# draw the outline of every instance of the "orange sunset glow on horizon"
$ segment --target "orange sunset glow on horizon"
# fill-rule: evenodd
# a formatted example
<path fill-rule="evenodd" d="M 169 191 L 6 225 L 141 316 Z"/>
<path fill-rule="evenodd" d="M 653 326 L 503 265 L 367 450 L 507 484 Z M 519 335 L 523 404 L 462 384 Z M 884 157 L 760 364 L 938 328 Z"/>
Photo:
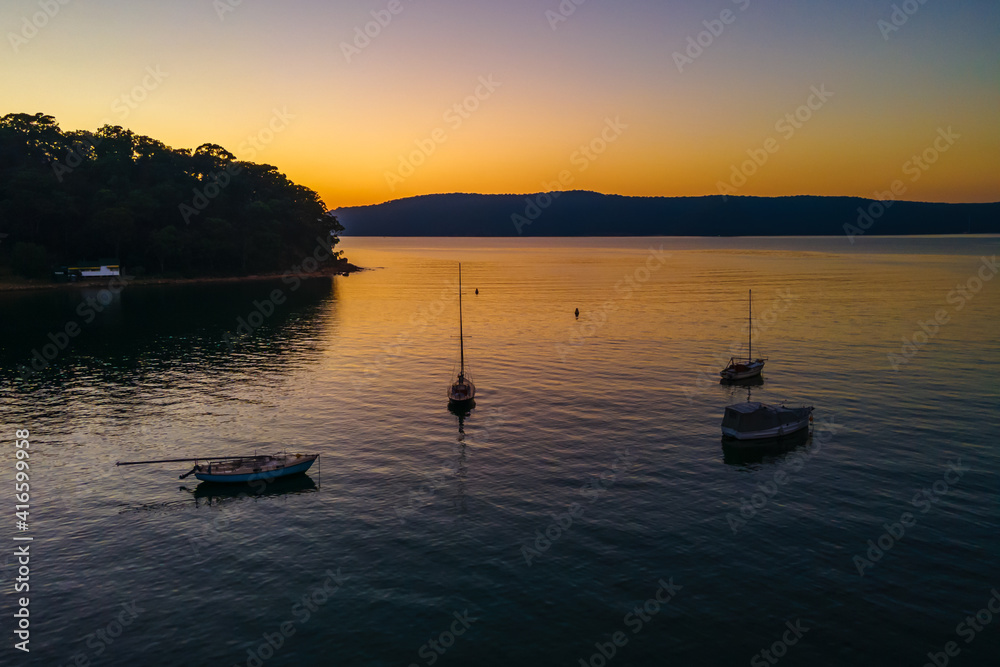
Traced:
<path fill-rule="evenodd" d="M 4 113 L 47 113 L 65 130 L 93 130 L 109 122 L 183 149 L 216 142 L 242 159 L 273 164 L 292 180 L 318 191 L 329 208 L 379 203 L 398 198 L 443 192 L 524 193 L 565 188 L 635 196 L 816 195 L 875 197 L 900 179 L 906 200 L 940 202 L 1000 201 L 999 49 L 994 35 L 1000 12 L 996 3 L 923 3 L 912 14 L 894 14 L 893 3 L 848 2 L 779 7 L 743 0 L 693 6 L 682 2 L 566 3 L 375 0 L 348 7 L 303 0 L 280 5 L 223 0 L 166 5 L 148 2 L 67 3 L 41 21 L 37 3 L 17 0 L 0 9 L 7 51 L 3 61 Z"/>

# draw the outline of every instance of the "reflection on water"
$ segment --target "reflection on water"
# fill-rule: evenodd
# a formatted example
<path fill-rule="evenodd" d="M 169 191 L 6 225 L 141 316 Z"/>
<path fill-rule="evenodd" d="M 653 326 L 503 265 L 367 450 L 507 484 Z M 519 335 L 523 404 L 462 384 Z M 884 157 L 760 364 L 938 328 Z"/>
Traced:
<path fill-rule="evenodd" d="M 98 313 L 83 308 L 84 316 L 79 315 L 80 305 L 97 298 L 86 289 L 65 288 L 43 291 L 0 292 L 0 303 L 7 322 L 17 323 L 13 329 L 5 328 L 0 355 L 0 379 L 30 391 L 63 385 L 82 378 L 95 383 L 134 383 L 136 378 L 160 372 L 211 371 L 226 373 L 253 365 L 266 365 L 275 372 L 323 353 L 317 342 L 326 328 L 335 325 L 336 283 L 330 279 L 305 280 L 295 292 L 278 281 L 165 285 L 134 285 L 126 288 Z M 285 298 L 279 306 L 266 301 L 275 290 L 282 290 Z M 79 333 L 72 337 L 63 334 L 68 324 L 75 324 Z"/>
<path fill-rule="evenodd" d="M 719 384 L 736 387 L 752 387 L 764 385 L 764 378 L 761 374 L 750 378 L 738 379 L 733 380 L 724 378 L 720 378 Z"/>
<path fill-rule="evenodd" d="M 466 500 L 466 487 L 467 469 L 466 454 L 467 446 L 464 427 L 464 421 L 474 406 L 474 400 L 466 411 L 457 413 L 458 425 L 457 445 L 455 447 L 455 503 L 458 514 L 463 517 L 468 511 Z"/>
<path fill-rule="evenodd" d="M 785 459 L 788 454 L 800 448 L 806 448 L 811 441 L 812 435 L 809 429 L 804 429 L 793 434 L 777 438 L 764 439 L 756 441 L 741 441 L 725 438 L 721 440 L 725 464 L 739 466 L 763 463 L 779 463 Z"/>
<path fill-rule="evenodd" d="M 179 487 L 181 491 L 189 492 L 195 500 L 195 504 L 211 506 L 235 500 L 254 500 L 290 494 L 306 493 L 319 491 L 319 486 L 310 475 L 302 474 L 288 477 L 265 480 L 266 484 L 228 484 L 208 482 L 201 482 L 192 489 L 185 486 Z"/>
<path fill-rule="evenodd" d="M 959 620 L 989 597 L 982 556 L 1000 551 L 995 479 L 1000 472 L 996 314 L 1000 309 L 1000 283 L 990 282 L 897 372 L 885 358 L 946 303 L 946 295 L 996 252 L 996 239 L 867 239 L 861 255 L 842 239 L 476 239 L 344 239 L 352 262 L 384 269 L 305 284 L 231 349 L 226 341 L 275 288 L 263 283 L 129 287 L 36 377 L 19 380 L 15 369 L 75 314 L 81 295 L 73 290 L 0 295 L 0 433 L 29 428 L 43 568 L 32 582 L 32 667 L 74 664 L 77 651 L 96 665 L 168 664 L 174 654 L 193 667 L 243 664 L 316 584 L 340 568 L 346 583 L 264 663 L 268 666 L 421 663 L 418 650 L 464 610 L 482 619 L 439 662 L 488 666 L 573 664 L 622 626 L 622 617 L 668 577 L 685 588 L 620 654 L 621 665 L 743 664 L 774 640 L 788 619 L 806 618 L 816 626 L 786 659 L 808 664 L 922 664 L 929 646 L 944 646 Z M 175 468 L 120 471 L 114 461 L 235 455 L 286 450 L 322 453 L 314 472 L 243 498 L 238 490 L 179 485 Z M 764 403 L 817 406 L 813 435 L 778 451 L 719 451 L 723 410 L 749 396 Z M 754 335 L 754 349 L 769 357 L 762 385 L 719 385 L 717 376 L 742 328 L 749 288 L 765 302 L 781 297 L 790 305 Z M 915 492 L 940 480 L 956 457 L 971 469 L 863 579 L 850 561 L 906 510 Z M 477 408 L 445 411 L 450 364 L 458 362 L 456 260 L 471 296 L 462 303 L 467 356 L 476 362 Z M 85 640 L 134 599 L 145 611 L 100 657 L 88 652 Z M 671 257 L 650 279 L 619 290 L 661 243 Z M 998 653 L 985 632 L 961 652 L 963 663 L 984 665 Z M 740 509 L 772 483 L 781 486 L 750 519 Z M 825 418 L 840 425 L 829 440 L 818 441 Z M 0 476 L 11 480 L 10 460 L 0 458 Z M 14 613 L 8 595 L 0 597 L 0 614 Z M 734 535 L 727 514 L 747 521 Z"/>
<path fill-rule="evenodd" d="M 458 403 L 448 402 L 448 410 L 459 418 L 459 430 L 461 434 L 465 418 L 471 415 L 472 411 L 477 405 L 474 399 L 468 402 Z"/>

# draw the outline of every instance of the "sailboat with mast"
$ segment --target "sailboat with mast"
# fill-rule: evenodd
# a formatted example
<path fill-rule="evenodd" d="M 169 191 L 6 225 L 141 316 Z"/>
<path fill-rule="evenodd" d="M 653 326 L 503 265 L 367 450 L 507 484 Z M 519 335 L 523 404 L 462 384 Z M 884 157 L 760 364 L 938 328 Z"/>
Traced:
<path fill-rule="evenodd" d="M 448 391 L 449 405 L 455 407 L 465 407 L 473 402 L 475 395 L 475 386 L 470 376 L 466 371 L 464 361 L 464 337 L 462 313 L 462 289 L 461 264 L 459 264 L 459 295 L 460 355 L 460 369 L 457 378 Z"/>
<path fill-rule="evenodd" d="M 752 351 L 752 331 L 753 327 L 752 314 L 752 290 L 749 290 L 748 329 L 748 352 L 746 357 L 731 357 L 728 365 L 719 373 L 723 381 L 743 380 L 760 376 L 767 358 L 753 358 Z"/>

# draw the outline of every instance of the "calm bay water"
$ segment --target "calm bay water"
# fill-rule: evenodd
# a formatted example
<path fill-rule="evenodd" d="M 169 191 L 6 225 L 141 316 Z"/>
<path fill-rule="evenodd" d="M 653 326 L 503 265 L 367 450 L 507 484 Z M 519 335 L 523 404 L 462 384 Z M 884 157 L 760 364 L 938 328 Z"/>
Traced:
<path fill-rule="evenodd" d="M 1000 521 L 998 428 L 1000 284 L 987 261 L 1000 249 L 998 237 L 871 239 L 822 239 L 344 239 L 350 260 L 377 270 L 291 287 L 277 282 L 128 287 L 88 323 L 76 308 L 99 289 L 0 293 L 4 500 L 13 506 L 12 442 L 16 428 L 31 431 L 31 654 L 16 653 L 8 627 L 15 605 L 12 540 L 0 553 L 5 663 L 55 665 L 258 665 L 321 665 L 601 665 L 598 643 L 620 665 L 768 664 L 763 649 L 786 665 L 920 665 L 955 641 L 954 665 L 995 665 L 1000 651 L 1000 615 L 957 627 L 986 606 L 996 587 Z M 748 457 L 723 447 L 719 427 L 724 406 L 747 398 L 748 388 L 720 386 L 713 377 L 744 339 L 747 290 L 754 289 L 755 350 L 769 356 L 762 385 L 749 388 L 754 400 L 816 406 L 813 436 L 790 451 Z M 322 469 L 251 498 L 205 490 L 178 464 L 115 469 L 114 461 L 281 451 L 321 452 Z M 445 391 L 458 360 L 456 262 L 464 262 L 466 354 L 478 387 L 477 406 L 466 416 L 448 412 Z M 71 320 L 83 330 L 43 371 L 25 379 L 15 370 Z M 252 335 L 226 339 L 277 288 L 286 298 Z M 673 580 L 670 603 L 651 603 L 662 587 Z M 12 508 L 3 534 L 15 534 Z"/>

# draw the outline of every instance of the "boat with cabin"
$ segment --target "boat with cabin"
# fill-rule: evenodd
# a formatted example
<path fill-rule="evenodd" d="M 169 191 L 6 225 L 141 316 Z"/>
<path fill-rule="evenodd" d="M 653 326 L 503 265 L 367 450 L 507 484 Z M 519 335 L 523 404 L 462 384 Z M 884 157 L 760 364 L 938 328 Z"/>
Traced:
<path fill-rule="evenodd" d="M 757 402 L 748 401 L 726 407 L 722 424 L 722 430 L 724 437 L 739 441 L 758 441 L 784 437 L 808 428 L 812 418 L 813 406 L 790 408 L 783 406 L 772 406 Z"/>

